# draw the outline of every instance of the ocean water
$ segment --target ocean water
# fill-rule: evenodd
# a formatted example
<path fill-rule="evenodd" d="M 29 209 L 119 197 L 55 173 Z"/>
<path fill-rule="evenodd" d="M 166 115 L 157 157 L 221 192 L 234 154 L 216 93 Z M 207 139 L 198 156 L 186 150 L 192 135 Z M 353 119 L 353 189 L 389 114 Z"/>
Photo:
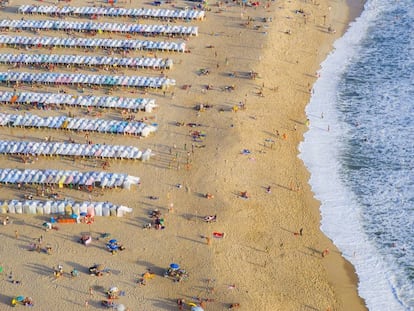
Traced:
<path fill-rule="evenodd" d="M 319 78 L 314 86 L 314 93 L 306 110 L 310 125 L 300 149 L 300 156 L 311 173 L 310 183 L 315 196 L 321 203 L 321 229 L 339 248 L 355 268 L 359 278 L 358 290 L 361 297 L 365 299 L 368 309 L 374 311 L 385 311 L 414 310 L 414 0 L 367 0 L 363 13 L 351 25 L 343 37 L 336 41 L 333 51 L 322 64 Z"/>

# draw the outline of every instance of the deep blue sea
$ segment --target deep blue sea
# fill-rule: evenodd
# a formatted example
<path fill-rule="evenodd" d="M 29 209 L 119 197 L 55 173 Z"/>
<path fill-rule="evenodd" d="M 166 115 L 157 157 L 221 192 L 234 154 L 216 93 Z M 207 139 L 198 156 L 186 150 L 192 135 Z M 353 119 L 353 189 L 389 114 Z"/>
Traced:
<path fill-rule="evenodd" d="M 352 23 L 343 37 L 336 41 L 333 51 L 321 65 L 320 76 L 314 86 L 314 93 L 306 110 L 311 125 L 300 148 L 300 156 L 311 173 L 310 183 L 315 196 L 321 203 L 321 229 L 339 248 L 355 268 L 359 278 L 358 290 L 361 297 L 365 299 L 368 309 L 374 311 L 385 311 L 414 310 L 414 0 L 368 0 L 361 16 Z"/>

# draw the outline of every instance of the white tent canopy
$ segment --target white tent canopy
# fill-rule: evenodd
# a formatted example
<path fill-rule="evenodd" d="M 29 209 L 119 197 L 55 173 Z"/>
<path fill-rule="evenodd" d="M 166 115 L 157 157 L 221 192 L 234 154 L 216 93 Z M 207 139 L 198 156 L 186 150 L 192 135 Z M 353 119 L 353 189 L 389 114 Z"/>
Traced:
<path fill-rule="evenodd" d="M 157 124 L 148 124 L 138 121 L 121 121 L 98 119 L 92 119 L 72 118 L 64 116 L 48 117 L 42 117 L 27 113 L 24 115 L 10 114 L 0 113 L 0 126 L 18 127 L 55 129 L 81 131 L 95 132 L 130 135 L 138 135 L 144 137 L 157 130 Z"/>
<path fill-rule="evenodd" d="M 95 185 L 104 188 L 113 188 L 120 187 L 129 189 L 131 185 L 140 183 L 139 177 L 130 176 L 126 174 L 122 174 L 105 172 L 93 172 L 95 171 L 84 172 L 60 170 L 38 170 L 34 169 L 32 170 L 28 169 L 24 170 L 14 169 L 0 169 L 0 183 L 7 184 L 55 184 L 68 185 L 91 186 Z"/>
<path fill-rule="evenodd" d="M 103 75 L 76 74 L 43 72 L 39 73 L 25 72 L 13 72 L 9 71 L 7 72 L 0 72 L 0 83 L 24 83 L 31 84 L 36 83 L 64 85 L 80 85 L 85 84 L 89 85 L 108 86 L 138 87 L 149 88 L 162 88 L 164 89 L 175 85 L 175 80 L 162 77 L 127 76 Z"/>
<path fill-rule="evenodd" d="M 46 156 L 73 156 L 86 157 L 124 159 L 141 159 L 144 153 L 145 155 L 144 161 L 148 160 L 147 154 L 151 155 L 151 150 L 141 151 L 137 147 L 129 146 L 98 144 L 83 144 L 54 142 L 30 142 L 2 140 L 0 142 L 0 153 L 3 154 Z"/>
<path fill-rule="evenodd" d="M 46 93 L 24 92 L 16 92 L 0 91 L 0 103 L 21 103 L 37 105 L 39 107 L 50 105 L 61 105 L 85 107 L 114 108 L 117 109 L 126 109 L 136 111 L 143 110 L 150 113 L 157 106 L 154 99 L 140 98 L 131 98 L 111 96 L 95 96 L 91 95 L 81 96 L 77 96 L 61 93 Z"/>
<path fill-rule="evenodd" d="M 121 58 L 106 56 L 98 56 L 90 55 L 86 56 L 80 55 L 43 54 L 29 54 L 25 53 L 23 54 L 0 54 L 0 63 L 9 64 L 40 65 L 44 64 L 51 65 L 62 65 L 69 66 L 67 65 L 88 66 L 107 66 L 131 68 L 169 69 L 171 68 L 173 63 L 171 59 L 154 58 L 146 57 Z"/>
<path fill-rule="evenodd" d="M 120 217 L 132 212 L 132 208 L 120 205 L 116 205 L 109 202 L 76 202 L 68 200 L 61 201 L 25 200 L 5 200 L 0 202 L 0 214 L 13 213 L 22 213 L 43 215 L 56 214 L 60 214 L 73 215 L 79 217 L 81 205 L 86 205 L 90 210 L 94 210 L 94 216 L 110 216 L 112 215 Z M 63 209 L 52 210 L 52 205 L 58 207 L 63 207 Z M 26 207 L 28 208 L 20 208 L 16 209 L 16 206 Z M 102 211 L 100 213 L 96 211 Z"/>
<path fill-rule="evenodd" d="M 112 49 L 135 50 L 155 50 L 164 51 L 185 52 L 186 48 L 186 44 L 183 42 L 178 43 L 174 42 L 139 40 L 123 39 L 114 39 L 86 38 L 70 37 L 66 38 L 62 37 L 51 37 L 43 36 L 37 37 L 15 36 L 0 35 L 0 44 L 12 47 L 20 46 L 23 47 L 37 47 L 35 48 L 46 47 L 79 48 L 105 48 Z"/>
<path fill-rule="evenodd" d="M 114 23 L 102 22 L 103 23 L 95 22 L 84 22 L 60 20 L 26 20 L 24 19 L 14 20 L 5 19 L 0 21 L 0 29 L 9 30 L 30 30 L 34 31 L 45 30 L 56 30 L 86 32 L 104 32 L 119 33 L 142 34 L 166 35 L 168 36 L 173 35 L 188 36 L 198 36 L 198 26 L 166 25 L 149 25 L 133 23 L 133 24 Z"/>
<path fill-rule="evenodd" d="M 62 7 L 42 5 L 23 5 L 18 8 L 18 12 L 22 14 L 37 14 L 55 16 L 55 15 L 82 16 L 90 17 L 95 16 L 125 17 L 142 18 L 166 19 L 201 20 L 205 18 L 205 11 L 185 9 L 187 10 L 175 9 L 176 10 L 165 9 L 130 8 L 114 7 L 80 7 L 66 6 Z"/>

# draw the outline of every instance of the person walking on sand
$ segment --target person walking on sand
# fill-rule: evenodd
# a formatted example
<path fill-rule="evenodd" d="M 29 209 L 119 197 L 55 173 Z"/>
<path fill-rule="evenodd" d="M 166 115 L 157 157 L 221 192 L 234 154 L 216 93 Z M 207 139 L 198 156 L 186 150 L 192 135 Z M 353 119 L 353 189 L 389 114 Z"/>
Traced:
<path fill-rule="evenodd" d="M 15 238 L 18 239 L 19 239 L 19 234 L 18 230 L 15 230 Z"/>
<path fill-rule="evenodd" d="M 329 249 L 327 248 L 323 250 L 321 254 L 323 258 L 327 256 L 329 253 Z"/>

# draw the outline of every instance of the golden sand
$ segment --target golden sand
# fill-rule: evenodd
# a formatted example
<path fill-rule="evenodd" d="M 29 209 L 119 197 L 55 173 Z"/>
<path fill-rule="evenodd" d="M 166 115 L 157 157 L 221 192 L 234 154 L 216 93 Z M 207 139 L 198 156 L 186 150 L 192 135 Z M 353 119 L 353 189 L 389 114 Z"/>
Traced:
<path fill-rule="evenodd" d="M 178 310 L 176 299 L 197 303 L 197 297 L 206 300 L 206 310 L 224 310 L 234 303 L 240 304 L 240 310 L 345 310 L 366 310 L 356 291 L 357 279 L 352 267 L 319 228 L 320 218 L 318 202 L 314 199 L 307 182 L 309 174 L 298 156 L 298 145 L 307 129 L 304 109 L 309 100 L 319 66 L 332 48 L 333 41 L 345 30 L 349 22 L 348 7 L 344 1 L 279 1 L 243 8 L 233 3 L 210 4 L 206 20 L 188 23 L 199 26 L 199 36 L 187 38 L 188 54 L 133 52 L 129 56 L 152 55 L 172 58 L 175 64 L 173 70 L 163 72 L 178 82 L 176 88 L 167 92 L 155 91 L 133 93 L 129 90 L 115 90 L 111 95 L 150 97 L 156 99 L 159 109 L 152 114 L 136 113 L 137 119 L 145 117 L 159 124 L 159 130 L 149 138 L 141 138 L 90 133 L 93 143 L 122 144 L 152 149 L 155 155 L 148 163 L 111 160 L 109 170 L 141 177 L 142 186 L 128 190 L 108 190 L 89 193 L 66 189 L 59 190 L 62 196 L 77 200 L 107 201 L 132 207 L 133 213 L 124 218 L 98 217 L 92 226 L 61 224 L 58 231 L 45 232 L 41 225 L 48 217 L 9 214 L 12 224 L 1 227 L 0 262 L 3 268 L 0 299 L 1 309 L 5 309 L 15 295 L 32 296 L 37 310 L 68 310 L 99 309 L 106 290 L 115 285 L 126 294 L 115 301 L 135 310 Z M 102 160 L 42 158 L 31 164 L 20 163 L 16 158 L 2 156 L 1 168 L 45 168 L 80 170 L 101 170 Z M 39 140 L 51 135 L 54 141 L 74 140 L 83 144 L 85 134 L 43 130 L 4 129 L 0 130 L 0 139 Z M 171 262 L 178 262 L 189 274 L 188 280 L 176 283 L 162 275 Z M 143 226 L 150 221 L 149 212 L 158 208 L 167 222 L 164 230 L 143 230 Z M 104 231 L 123 243 L 126 249 L 114 256 L 105 249 Z M 28 245 L 42 235 L 44 246 L 48 244 L 53 248 L 51 255 L 28 250 Z M 67 273 L 74 268 L 81 272 L 77 278 L 53 278 L 53 267 L 60 263 Z M 22 198 L 27 191 L 10 186 L 2 186 L 2 199 Z M 89 276 L 87 267 L 98 262 L 111 269 L 111 273 L 101 277 Z M 40 115 L 55 115 L 70 112 L 81 118 L 87 111 L 79 108 L 62 111 L 32 111 Z M 91 229 L 94 240 L 86 247 L 78 243 L 79 235 Z M 3 17 L 22 18 L 12 10 L 23 1 L 13 1 L 11 8 L 3 9 Z M 95 112 L 104 118 L 121 118 L 120 111 L 103 110 Z M 138 71 L 122 70 L 125 74 L 157 76 L 161 73 L 143 69 Z M 48 53 L 45 49 L 22 50 L 2 48 L 2 52 Z M 138 281 L 148 269 L 155 273 L 155 278 L 146 280 L 143 286 Z M 190 133 L 201 130 L 205 137 L 200 141 L 193 141 Z M 92 53 L 79 50 L 57 49 L 53 53 Z M 217 215 L 217 221 L 209 224 L 202 219 L 207 215 Z M 120 4 L 120 6 L 151 7 L 148 3 Z M 121 38 L 126 36 L 102 33 L 101 37 Z M 86 89 L 85 93 L 101 95 L 105 92 Z M 76 0 L 69 5 L 94 5 Z M 178 1 L 174 6 L 184 8 L 188 3 Z M 224 238 L 215 238 L 213 232 L 225 233 Z M 49 36 L 63 35 L 57 32 L 41 32 Z M 44 87 L 41 91 L 58 91 L 53 87 Z M 209 75 L 200 75 L 200 69 L 208 69 Z M 202 125 L 193 129 L 186 123 L 194 123 Z M 248 194 L 248 200 L 239 195 L 245 190 Z M 131 19 L 101 19 L 113 22 Z M 205 199 L 206 193 L 212 194 L 215 198 Z M 69 93 L 76 94 L 76 90 L 64 88 Z M 155 19 L 139 23 L 158 23 Z M 22 86 L 20 90 L 38 90 Z M 162 8 L 171 8 L 171 4 L 163 4 Z M 96 50 L 96 54 L 105 55 L 104 51 Z M 21 284 L 14 284 L 9 280 L 18 280 Z M 323 257 L 322 252 L 326 249 L 330 251 Z M 195 109 L 200 104 L 208 108 Z M 241 154 L 245 148 L 251 153 Z M 55 69 L 64 72 L 72 72 L 65 69 Z M 48 17 L 28 16 L 37 19 Z"/>

